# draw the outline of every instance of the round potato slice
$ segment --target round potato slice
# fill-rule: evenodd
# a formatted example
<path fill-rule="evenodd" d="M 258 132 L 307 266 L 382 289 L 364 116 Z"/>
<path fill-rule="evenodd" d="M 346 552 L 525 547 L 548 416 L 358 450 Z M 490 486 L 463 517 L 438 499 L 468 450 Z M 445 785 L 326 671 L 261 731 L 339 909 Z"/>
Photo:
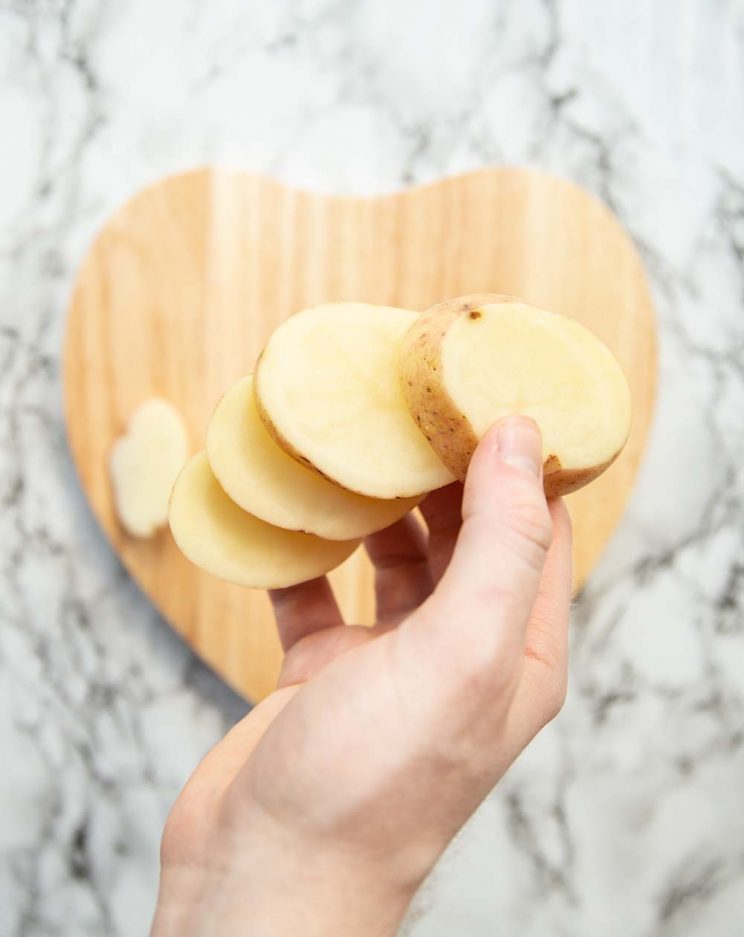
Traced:
<path fill-rule="evenodd" d="M 417 318 L 416 312 L 357 303 L 321 305 L 298 313 L 282 324 L 269 339 L 257 366 L 254 391 L 261 417 L 271 435 L 287 453 L 342 487 L 367 496 L 382 499 L 418 496 L 453 480 L 415 424 L 405 404 L 398 375 L 398 362 L 403 335 Z"/>
<path fill-rule="evenodd" d="M 266 429 L 258 413 L 253 394 L 253 376 L 248 376 L 232 387 L 219 402 L 209 423 L 206 442 L 206 451 L 210 466 L 221 486 L 230 498 L 244 510 L 267 522 L 286 529 L 304 531 L 332 540 L 348 540 L 365 536 L 390 525 L 416 506 L 420 498 L 385 500 L 369 498 L 341 488 L 299 463 L 278 446 Z"/>
<path fill-rule="evenodd" d="M 206 455 L 202 452 L 193 457 L 178 476 L 171 495 L 169 518 L 170 527 L 178 547 L 191 562 L 218 577 L 232 583 L 253 588 L 277 588 L 291 586 L 326 573 L 344 561 L 358 545 L 359 541 L 328 541 L 306 533 L 290 531 L 270 525 L 239 508 L 223 491 L 209 467 Z"/>
<path fill-rule="evenodd" d="M 448 301 L 430 309 L 413 323 L 405 338 L 401 361 L 402 386 L 410 412 L 445 465 L 460 479 L 464 479 L 473 450 L 488 428 L 506 415 L 521 414 L 532 417 L 540 426 L 543 438 L 544 482 L 547 496 L 567 494 L 595 479 L 617 458 L 629 435 L 632 402 L 627 382 L 614 356 L 591 332 L 573 320 L 508 297 L 482 293 Z"/>

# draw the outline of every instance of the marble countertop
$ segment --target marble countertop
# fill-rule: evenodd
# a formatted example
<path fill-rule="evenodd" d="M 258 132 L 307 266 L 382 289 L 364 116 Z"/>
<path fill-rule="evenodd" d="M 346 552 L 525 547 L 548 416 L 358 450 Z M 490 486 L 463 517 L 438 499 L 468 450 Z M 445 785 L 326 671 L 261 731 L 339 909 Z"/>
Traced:
<path fill-rule="evenodd" d="M 270 0 L 208 4 L 190 0 L 1 0 L 0 10 L 0 667 L 0 934 L 141 936 L 148 928 L 156 886 L 158 841 L 168 806 L 199 757 L 246 708 L 193 657 L 128 580 L 94 523 L 77 485 L 65 442 L 60 389 L 60 344 L 71 279 L 95 229 L 133 190 L 165 173 L 211 160 L 242 166 L 331 192 L 375 193 L 482 165 L 510 162 L 544 167 L 582 183 L 612 206 L 639 245 L 651 276 L 661 329 L 660 397 L 651 444 L 630 509 L 574 613 L 570 693 L 563 713 L 528 750 L 457 840 L 416 902 L 406 929 L 416 937 L 694 937 L 744 934 L 744 4 L 735 0 L 502 0 Z"/>

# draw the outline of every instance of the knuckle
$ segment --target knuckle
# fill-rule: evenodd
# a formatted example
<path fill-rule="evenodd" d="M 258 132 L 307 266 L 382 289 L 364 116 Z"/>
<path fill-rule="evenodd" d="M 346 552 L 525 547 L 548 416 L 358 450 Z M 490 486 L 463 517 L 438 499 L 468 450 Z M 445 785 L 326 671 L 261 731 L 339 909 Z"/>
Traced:
<path fill-rule="evenodd" d="M 539 713 L 541 726 L 545 726 L 559 715 L 566 700 L 567 690 L 567 677 L 565 672 L 555 670 L 547 674 L 543 684 L 540 699 Z"/>
<path fill-rule="evenodd" d="M 566 700 L 568 677 L 565 650 L 550 637 L 549 630 L 541 631 L 533 616 L 531 626 L 532 634 L 525 649 L 525 655 L 530 660 L 536 680 L 538 707 L 541 725 L 545 725 L 557 716 Z"/>
<path fill-rule="evenodd" d="M 163 830 L 160 843 L 160 861 L 163 866 L 167 866 L 176 862 L 180 856 L 183 847 L 184 837 L 184 832 L 178 812 L 172 810 L 166 820 Z"/>
<path fill-rule="evenodd" d="M 207 811 L 198 798 L 192 798 L 188 782 L 172 808 L 166 819 L 160 841 L 160 860 L 163 867 L 201 861 L 205 847 L 205 834 L 208 828 L 204 818 Z"/>

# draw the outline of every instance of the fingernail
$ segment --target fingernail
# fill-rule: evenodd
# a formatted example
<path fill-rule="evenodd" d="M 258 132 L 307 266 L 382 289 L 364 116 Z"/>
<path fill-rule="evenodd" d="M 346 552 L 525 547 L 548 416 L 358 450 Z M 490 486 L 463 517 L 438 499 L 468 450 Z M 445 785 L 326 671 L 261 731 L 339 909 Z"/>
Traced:
<path fill-rule="evenodd" d="M 505 464 L 528 472 L 539 479 L 542 471 L 542 445 L 540 431 L 536 424 L 531 418 L 516 416 L 504 419 L 497 427 L 497 447 L 499 457 Z"/>

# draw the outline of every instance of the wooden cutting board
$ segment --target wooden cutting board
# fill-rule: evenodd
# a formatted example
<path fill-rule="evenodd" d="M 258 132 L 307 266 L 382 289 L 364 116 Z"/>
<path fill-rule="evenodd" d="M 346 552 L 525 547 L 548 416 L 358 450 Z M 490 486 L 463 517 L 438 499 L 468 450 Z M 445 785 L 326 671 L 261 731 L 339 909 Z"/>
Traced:
<path fill-rule="evenodd" d="M 230 685 L 254 701 L 272 690 L 282 657 L 266 595 L 227 585 L 193 568 L 178 551 L 167 530 L 148 542 L 129 538 L 116 522 L 107 467 L 109 449 L 135 407 L 151 395 L 165 396 L 179 408 L 188 423 L 194 450 L 202 447 L 209 415 L 219 396 L 236 380 L 252 370 L 257 354 L 274 327 L 297 309 L 325 301 L 356 300 L 420 310 L 457 294 L 488 291 L 512 294 L 576 318 L 593 330 L 616 354 L 630 382 L 634 400 L 634 424 L 629 444 L 620 459 L 598 482 L 568 499 L 575 526 L 576 583 L 582 585 L 621 515 L 633 484 L 650 424 L 656 384 L 655 318 L 639 255 L 611 212 L 577 186 L 536 171 L 492 168 L 384 197 L 371 199 L 328 197 L 291 189 L 269 179 L 245 173 L 203 169 L 165 179 L 137 194 L 104 226 L 84 260 L 71 301 L 64 354 L 65 401 L 70 444 L 83 486 L 104 532 L 132 575 L 174 628 Z M 361 550 L 331 577 L 349 620 L 369 622 L 373 614 L 370 568 Z"/>

